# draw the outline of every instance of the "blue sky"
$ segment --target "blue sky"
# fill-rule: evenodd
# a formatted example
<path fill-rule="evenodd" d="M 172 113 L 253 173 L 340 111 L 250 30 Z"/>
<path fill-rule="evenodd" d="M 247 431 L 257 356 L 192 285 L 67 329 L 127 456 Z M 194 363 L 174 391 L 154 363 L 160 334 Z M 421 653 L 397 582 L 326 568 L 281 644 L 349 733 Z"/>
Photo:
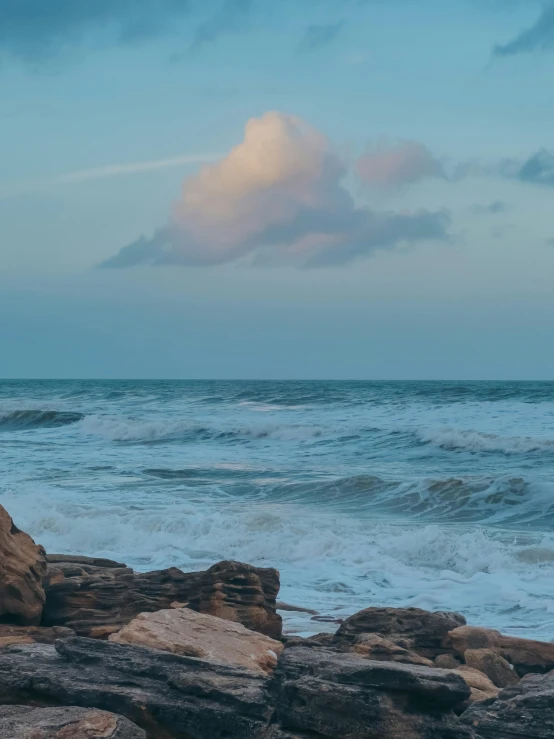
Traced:
<path fill-rule="evenodd" d="M 554 193 L 554 97 L 550 85 L 554 68 L 554 4 L 523 0 L 276 0 L 272 4 L 258 0 L 48 0 L 0 0 L 0 347 L 0 376 L 13 377 L 501 378 L 545 379 L 554 377 L 554 217 L 551 205 Z"/>

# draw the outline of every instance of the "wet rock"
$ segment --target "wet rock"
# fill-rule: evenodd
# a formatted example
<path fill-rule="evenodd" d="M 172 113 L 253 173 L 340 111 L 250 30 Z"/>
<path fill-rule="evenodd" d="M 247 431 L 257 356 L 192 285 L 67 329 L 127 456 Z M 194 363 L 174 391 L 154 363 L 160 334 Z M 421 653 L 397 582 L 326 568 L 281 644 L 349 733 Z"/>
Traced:
<path fill-rule="evenodd" d="M 367 608 L 346 619 L 335 635 L 335 643 L 346 642 L 354 643 L 359 635 L 371 633 L 376 634 L 407 649 L 414 651 L 429 659 L 434 659 L 439 655 L 450 651 L 448 635 L 454 629 L 465 624 L 465 618 L 459 614 L 447 612 L 430 612 L 414 608 Z"/>
<path fill-rule="evenodd" d="M 276 600 L 280 587 L 279 572 L 272 568 L 259 568 L 233 561 L 223 561 L 213 566 L 201 575 L 198 586 L 188 600 L 190 609 L 242 624 L 247 628 L 277 639 L 282 635 L 282 619 L 276 610 Z"/>
<path fill-rule="evenodd" d="M 276 666 L 278 657 L 283 650 L 283 644 L 264 635 L 247 629 L 242 625 L 212 616 L 195 612 L 189 609 L 159 611 L 140 614 L 119 632 L 109 637 L 109 640 L 121 644 L 130 644 L 158 649 L 177 654 L 212 660 L 265 673 L 271 673 Z"/>
<path fill-rule="evenodd" d="M 43 548 L 35 544 L 31 537 L 18 529 L 5 509 L 0 505 L 0 622 L 24 625 L 36 625 L 40 623 L 45 597 L 42 581 L 46 571 L 46 556 Z"/>
<path fill-rule="evenodd" d="M 520 679 L 516 672 L 506 660 L 494 651 L 489 649 L 467 649 L 464 654 L 465 663 L 469 666 L 479 670 L 490 678 L 494 685 L 501 688 L 516 684 Z"/>
<path fill-rule="evenodd" d="M 434 668 L 366 660 L 351 654 L 341 654 L 320 650 L 301 648 L 285 649 L 279 664 L 273 689 L 276 694 L 276 721 L 282 731 L 292 733 L 276 735 L 336 739 L 351 737 L 362 739 L 467 739 L 475 736 L 470 727 L 462 725 L 451 710 L 468 699 L 471 691 L 460 675 Z"/>
<path fill-rule="evenodd" d="M 518 684 L 500 691 L 497 700 L 473 704 L 461 715 L 461 721 L 467 725 L 473 727 L 478 735 L 484 739 L 554 739 L 554 672 L 543 675 L 527 675 Z"/>
<path fill-rule="evenodd" d="M 186 605 L 199 612 L 206 613 L 240 623 L 253 630 L 275 637 L 281 634 L 281 618 L 275 611 L 276 598 L 279 588 L 279 576 L 276 570 L 257 568 L 233 562 L 219 563 L 206 572 L 185 573 L 176 568 L 142 573 L 138 573 L 118 562 L 93 558 L 58 555 L 48 555 L 48 568 L 44 583 L 46 598 L 42 622 L 46 626 L 60 625 L 70 627 L 79 635 L 106 639 L 141 613 L 169 609 L 175 604 Z"/>
<path fill-rule="evenodd" d="M 17 644 L 28 644 L 32 643 L 53 644 L 58 639 L 74 635 L 74 631 L 68 628 L 62 627 L 55 627 L 13 626 L 4 624 L 0 624 L 0 648 Z"/>
<path fill-rule="evenodd" d="M 315 616 L 315 615 L 319 615 L 318 611 L 311 609 L 299 606 L 289 604 L 282 602 L 277 602 L 276 605 L 277 610 L 288 612 L 297 612 Z"/>
<path fill-rule="evenodd" d="M 6 739 L 146 739 L 145 732 L 125 718 L 114 714 L 93 709 L 69 707 L 51 708 L 38 708 L 26 706 L 0 706 L 0 736 Z"/>
<path fill-rule="evenodd" d="M 448 639 L 455 653 L 463 657 L 467 650 L 475 650 L 486 649 L 494 652 L 513 665 L 518 675 L 522 676 L 530 672 L 543 673 L 554 669 L 554 643 L 537 641 L 507 636 L 495 630 L 469 626 L 464 626 L 454 630 L 448 634 Z"/>

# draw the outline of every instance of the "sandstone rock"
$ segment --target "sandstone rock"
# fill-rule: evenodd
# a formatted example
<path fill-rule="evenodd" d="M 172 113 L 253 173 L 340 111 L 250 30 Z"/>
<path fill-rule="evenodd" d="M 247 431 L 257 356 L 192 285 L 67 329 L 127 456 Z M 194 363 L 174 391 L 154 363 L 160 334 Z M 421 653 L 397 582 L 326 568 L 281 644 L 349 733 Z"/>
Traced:
<path fill-rule="evenodd" d="M 51 708 L 38 708 L 25 706 L 0 707 L 0 736 L 6 739 L 146 739 L 146 733 L 124 717 L 110 713 L 93 709 L 69 707 Z"/>
<path fill-rule="evenodd" d="M 493 650 L 487 649 L 467 649 L 464 654 L 465 663 L 469 666 L 479 670 L 490 678 L 494 685 L 500 688 L 508 687 L 519 682 L 519 677 L 515 671 L 507 661 Z"/>
<path fill-rule="evenodd" d="M 493 682 L 483 673 L 478 670 L 466 665 L 462 665 L 455 670 L 451 670 L 455 673 L 460 674 L 467 684 L 471 691 L 470 697 L 465 707 L 477 701 L 486 700 L 490 698 L 495 699 L 499 692 L 499 688 L 495 686 Z"/>
<path fill-rule="evenodd" d="M 460 660 L 456 659 L 452 654 L 441 654 L 436 657 L 434 661 L 435 666 L 442 669 L 457 669 L 461 664 Z"/>
<path fill-rule="evenodd" d="M 282 618 L 276 611 L 276 598 L 280 589 L 279 572 L 272 568 L 258 568 L 242 563 L 230 561 L 223 561 L 213 566 L 201 575 L 198 585 L 188 600 L 191 609 L 231 621 L 241 623 L 248 628 L 276 639 L 282 635 Z"/>
<path fill-rule="evenodd" d="M 356 638 L 354 644 L 345 648 L 350 652 L 367 659 L 396 662 L 398 663 L 422 665 L 429 667 L 433 667 L 434 663 L 430 660 L 404 648 L 376 634 L 362 634 Z"/>
<path fill-rule="evenodd" d="M 473 727 L 478 735 L 484 739 L 554 739 L 554 672 L 543 675 L 527 675 L 518 684 L 500 691 L 497 700 L 473 704 L 461 715 L 461 721 L 467 725 Z"/>
<path fill-rule="evenodd" d="M 456 613 L 442 612 L 429 612 L 414 608 L 367 608 L 346 619 L 336 634 L 335 642 L 354 642 L 359 635 L 371 633 L 376 634 L 403 647 L 417 652 L 427 658 L 433 659 L 440 654 L 449 652 L 448 634 L 454 629 L 466 623 L 464 617 Z"/>
<path fill-rule="evenodd" d="M 189 609 L 172 609 L 140 614 L 119 632 L 109 637 L 110 641 L 122 644 L 130 644 L 162 650 L 181 655 L 202 658 L 266 673 L 272 672 L 276 666 L 278 657 L 284 649 L 283 644 L 266 636 L 247 629 L 242 625 L 205 614 L 197 613 Z"/>
<path fill-rule="evenodd" d="M 464 626 L 451 631 L 448 635 L 448 639 L 455 653 L 464 656 L 466 651 L 470 649 L 488 649 L 498 654 L 513 665 L 518 675 L 522 676 L 530 672 L 544 673 L 554 669 L 554 643 L 530 640 L 502 635 L 499 631 L 488 629 L 468 626 Z"/>
<path fill-rule="evenodd" d="M 275 678 L 276 706 L 276 717 L 280 730 L 291 734 L 276 734 L 279 739 L 283 736 L 367 739 L 468 739 L 475 736 L 471 729 L 462 725 L 451 710 L 469 698 L 470 690 L 460 675 L 434 668 L 365 660 L 351 654 L 340 654 L 316 649 L 292 648 L 284 651 Z"/>
<path fill-rule="evenodd" d="M 43 548 L 35 544 L 31 537 L 17 528 L 5 509 L 0 505 L 0 622 L 27 625 L 37 625 L 40 621 L 45 599 L 42 581 L 46 571 L 46 556 Z"/>
<path fill-rule="evenodd" d="M 48 555 L 48 571 L 44 582 L 46 598 L 42 623 L 47 626 L 60 625 L 70 627 L 79 635 L 105 639 L 141 613 L 172 608 L 174 604 L 187 605 L 194 610 L 240 623 L 253 630 L 278 638 L 281 632 L 281 618 L 275 611 L 276 599 L 279 588 L 279 576 L 276 570 L 259 568 L 235 562 L 222 562 L 205 572 L 185 573 L 176 568 L 144 573 L 138 573 L 122 564 L 108 560 L 74 556 Z"/>
<path fill-rule="evenodd" d="M 75 632 L 69 628 L 59 627 L 53 627 L 13 626 L 4 624 L 0 624 L 0 648 L 14 644 L 36 643 L 53 644 L 58 639 L 73 635 Z"/>
<path fill-rule="evenodd" d="M 112 711 L 125 716 L 145 730 L 149 739 L 307 739 L 401 739 L 477 739 L 471 727 L 460 722 L 451 710 L 469 697 L 470 690 L 460 675 L 432 668 L 364 660 L 351 654 L 339 654 L 317 649 L 290 648 L 284 651 L 273 677 L 269 678 L 261 673 L 203 660 L 145 648 L 77 637 L 71 637 L 52 645 L 13 646 L 0 651 L 0 704 L 30 702 L 44 706 L 64 704 Z"/>

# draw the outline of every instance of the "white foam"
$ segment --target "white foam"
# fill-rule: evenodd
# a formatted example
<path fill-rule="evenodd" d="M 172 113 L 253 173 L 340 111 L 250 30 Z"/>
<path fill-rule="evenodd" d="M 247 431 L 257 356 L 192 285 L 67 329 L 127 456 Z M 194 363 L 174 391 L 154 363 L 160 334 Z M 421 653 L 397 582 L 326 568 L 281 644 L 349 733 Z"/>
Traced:
<path fill-rule="evenodd" d="M 444 449 L 451 450 L 461 450 L 473 452 L 498 452 L 508 454 L 521 454 L 544 451 L 550 453 L 554 453 L 554 439 L 547 439 L 534 438 L 527 436 L 503 436 L 491 433 L 486 433 L 474 430 L 467 430 L 444 427 L 432 429 L 422 429 L 417 431 L 418 438 L 425 443 L 431 443 Z"/>

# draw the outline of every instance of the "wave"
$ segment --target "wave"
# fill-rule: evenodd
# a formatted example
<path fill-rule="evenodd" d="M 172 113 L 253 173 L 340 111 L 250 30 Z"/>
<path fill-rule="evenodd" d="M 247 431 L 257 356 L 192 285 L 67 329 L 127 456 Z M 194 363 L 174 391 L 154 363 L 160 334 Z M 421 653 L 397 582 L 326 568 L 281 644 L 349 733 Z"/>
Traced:
<path fill-rule="evenodd" d="M 83 414 L 75 412 L 47 410 L 32 410 L 26 409 L 10 411 L 0 415 L 0 430 L 12 430 L 46 428 L 56 428 L 76 423 L 80 421 L 84 418 Z"/>
<path fill-rule="evenodd" d="M 475 453 L 483 452 L 488 453 L 500 453 L 508 455 L 515 454 L 523 454 L 535 452 L 545 452 L 554 454 L 554 439 L 542 439 L 525 436 L 504 436 L 472 430 L 462 430 L 450 428 L 420 430 L 416 432 L 417 438 L 424 443 L 429 443 L 449 451 L 467 451 Z"/>

